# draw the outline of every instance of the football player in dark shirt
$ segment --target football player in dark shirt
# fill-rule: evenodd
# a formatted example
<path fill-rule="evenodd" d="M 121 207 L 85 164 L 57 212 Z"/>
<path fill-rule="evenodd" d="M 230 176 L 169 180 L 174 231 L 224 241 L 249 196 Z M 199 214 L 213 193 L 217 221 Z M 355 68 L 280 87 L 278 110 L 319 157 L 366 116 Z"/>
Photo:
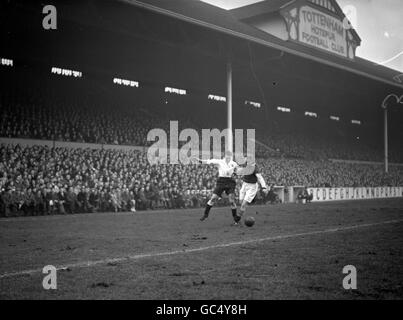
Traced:
<path fill-rule="evenodd" d="M 241 218 L 245 212 L 248 204 L 249 204 L 253 201 L 258 191 L 259 187 L 258 185 L 260 184 L 264 193 L 267 195 L 268 191 L 269 191 L 267 187 L 266 183 L 264 179 L 260 173 L 253 159 L 248 157 L 247 163 L 245 168 L 238 169 L 236 173 L 242 176 L 243 183 L 239 194 L 239 198 L 241 205 L 239 214 Z"/>

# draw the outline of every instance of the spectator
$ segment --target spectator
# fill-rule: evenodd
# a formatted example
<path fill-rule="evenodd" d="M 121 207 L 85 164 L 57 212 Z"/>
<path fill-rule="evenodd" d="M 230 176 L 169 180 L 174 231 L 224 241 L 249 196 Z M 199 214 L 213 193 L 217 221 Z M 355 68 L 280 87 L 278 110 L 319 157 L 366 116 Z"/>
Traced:
<path fill-rule="evenodd" d="M 305 187 L 304 190 L 300 191 L 297 196 L 298 200 L 302 201 L 306 203 L 310 203 L 313 199 L 313 194 L 308 191 L 307 187 Z"/>

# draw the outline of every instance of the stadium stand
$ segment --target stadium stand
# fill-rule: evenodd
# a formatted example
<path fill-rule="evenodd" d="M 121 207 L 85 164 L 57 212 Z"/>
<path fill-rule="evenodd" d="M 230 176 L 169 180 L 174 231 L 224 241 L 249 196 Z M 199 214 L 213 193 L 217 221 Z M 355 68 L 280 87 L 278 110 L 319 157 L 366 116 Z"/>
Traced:
<path fill-rule="evenodd" d="M 144 152 L 134 150 L 92 149 L 0 144 L 0 215 L 4 216 L 94 212 L 146 210 L 160 208 L 185 208 L 202 206 L 215 181 L 216 172 L 214 167 L 194 165 L 149 165 Z M 210 106 L 211 110 L 217 110 L 216 119 L 212 119 L 207 111 L 192 105 L 198 113 L 191 118 L 187 117 L 186 108 L 194 102 L 188 100 L 178 103 L 171 99 L 161 106 L 164 97 L 137 99 L 144 104 L 127 102 L 136 100 L 131 97 L 125 100 L 121 92 L 107 92 L 93 84 L 80 84 L 66 91 L 62 83 L 59 88 L 53 82 L 51 87 L 14 89 L 0 96 L 0 137 L 87 143 L 104 144 L 122 146 L 148 146 L 147 133 L 152 127 L 168 130 L 170 119 L 178 120 L 181 128 L 214 128 L 215 122 L 220 116 L 218 106 Z M 287 126 L 284 120 L 274 119 L 272 123 L 243 123 L 244 128 L 255 127 L 256 131 L 258 164 L 268 183 L 280 186 L 299 185 L 313 187 L 400 186 L 403 181 L 403 167 L 392 166 L 386 175 L 379 164 L 366 164 L 342 162 L 334 163 L 328 159 L 380 161 L 383 153 L 376 146 L 355 140 L 355 136 L 344 137 L 328 134 L 314 134 L 303 128 L 297 131 L 293 122 Z M 391 151 L 391 161 L 403 162 L 401 146 L 396 144 Z M 234 118 L 244 119 L 236 110 Z M 265 201 L 260 194 L 258 201 Z M 322 126 L 318 131 L 323 132 Z"/>
<path fill-rule="evenodd" d="M 10 103 L 2 99 L 0 107 L 0 137 L 17 138 L 27 138 L 51 140 L 122 145 L 146 146 L 151 144 L 146 139 L 148 131 L 153 128 L 162 128 L 168 130 L 170 119 L 177 119 L 182 128 L 210 128 L 208 121 L 195 123 L 181 117 L 180 113 L 170 114 L 171 118 L 152 109 L 147 110 L 137 106 L 122 106 L 116 103 L 109 105 L 98 103 L 68 103 L 59 101 L 48 103 L 19 103 Z M 284 156 L 288 158 L 309 159 L 337 159 L 375 161 L 382 161 L 382 149 L 355 141 L 355 137 L 348 139 L 342 139 L 335 136 L 313 136 L 307 133 L 300 133 L 264 131 L 260 129 L 257 133 L 257 140 L 263 143 L 257 145 L 257 152 L 259 157 Z M 403 154 L 401 146 L 397 145 L 390 151 L 390 160 L 396 162 L 403 162 Z M 57 104 L 57 108 L 52 107 Z"/>
<path fill-rule="evenodd" d="M 203 204 L 209 191 L 213 188 L 216 175 L 214 167 L 202 165 L 149 165 L 145 154 L 139 151 L 101 150 L 88 149 L 52 148 L 45 146 L 23 147 L 19 145 L 0 145 L 0 183 L 1 189 L 0 200 L 1 216 L 77 213 L 91 212 L 143 210 L 159 208 L 181 208 L 198 207 Z M 274 184 L 287 186 L 298 185 L 333 187 L 340 186 L 397 186 L 403 183 L 403 168 L 392 168 L 389 174 L 384 174 L 380 165 L 366 165 L 290 159 L 258 159 L 258 163 L 267 180 Z"/>

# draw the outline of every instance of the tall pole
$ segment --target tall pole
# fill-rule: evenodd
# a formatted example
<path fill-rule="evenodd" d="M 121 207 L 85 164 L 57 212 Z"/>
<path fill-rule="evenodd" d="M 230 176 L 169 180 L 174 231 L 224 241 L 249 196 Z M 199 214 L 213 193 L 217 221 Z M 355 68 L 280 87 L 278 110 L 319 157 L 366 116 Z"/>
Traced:
<path fill-rule="evenodd" d="M 232 65 L 230 60 L 228 60 L 227 65 L 227 121 L 228 137 L 228 141 L 229 147 L 228 145 L 228 150 L 232 152 L 233 150 L 233 136 L 232 115 Z"/>
<path fill-rule="evenodd" d="M 385 173 L 388 173 L 388 119 L 387 108 L 384 108 L 384 157 Z"/>
<path fill-rule="evenodd" d="M 400 96 L 400 97 L 395 94 L 388 94 L 384 99 L 381 106 L 384 110 L 384 155 L 385 173 L 388 173 L 388 112 L 387 114 L 388 102 L 389 98 L 394 98 L 397 104 L 401 103 L 402 105 L 403 103 L 403 95 Z"/>

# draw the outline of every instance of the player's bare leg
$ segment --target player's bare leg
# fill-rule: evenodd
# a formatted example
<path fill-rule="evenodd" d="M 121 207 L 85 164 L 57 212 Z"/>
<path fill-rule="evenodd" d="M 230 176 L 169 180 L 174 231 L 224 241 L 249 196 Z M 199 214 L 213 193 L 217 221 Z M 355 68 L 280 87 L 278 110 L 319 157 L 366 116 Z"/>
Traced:
<path fill-rule="evenodd" d="M 205 208 L 204 215 L 199 219 L 202 221 L 203 221 L 208 218 L 210 210 L 214 206 L 215 202 L 219 199 L 218 195 L 214 194 L 213 194 L 209 201 L 207 203 Z"/>
<path fill-rule="evenodd" d="M 240 205 L 240 210 L 239 214 L 241 218 L 242 217 L 246 211 L 248 203 L 246 200 L 242 200 L 241 207 Z"/>

